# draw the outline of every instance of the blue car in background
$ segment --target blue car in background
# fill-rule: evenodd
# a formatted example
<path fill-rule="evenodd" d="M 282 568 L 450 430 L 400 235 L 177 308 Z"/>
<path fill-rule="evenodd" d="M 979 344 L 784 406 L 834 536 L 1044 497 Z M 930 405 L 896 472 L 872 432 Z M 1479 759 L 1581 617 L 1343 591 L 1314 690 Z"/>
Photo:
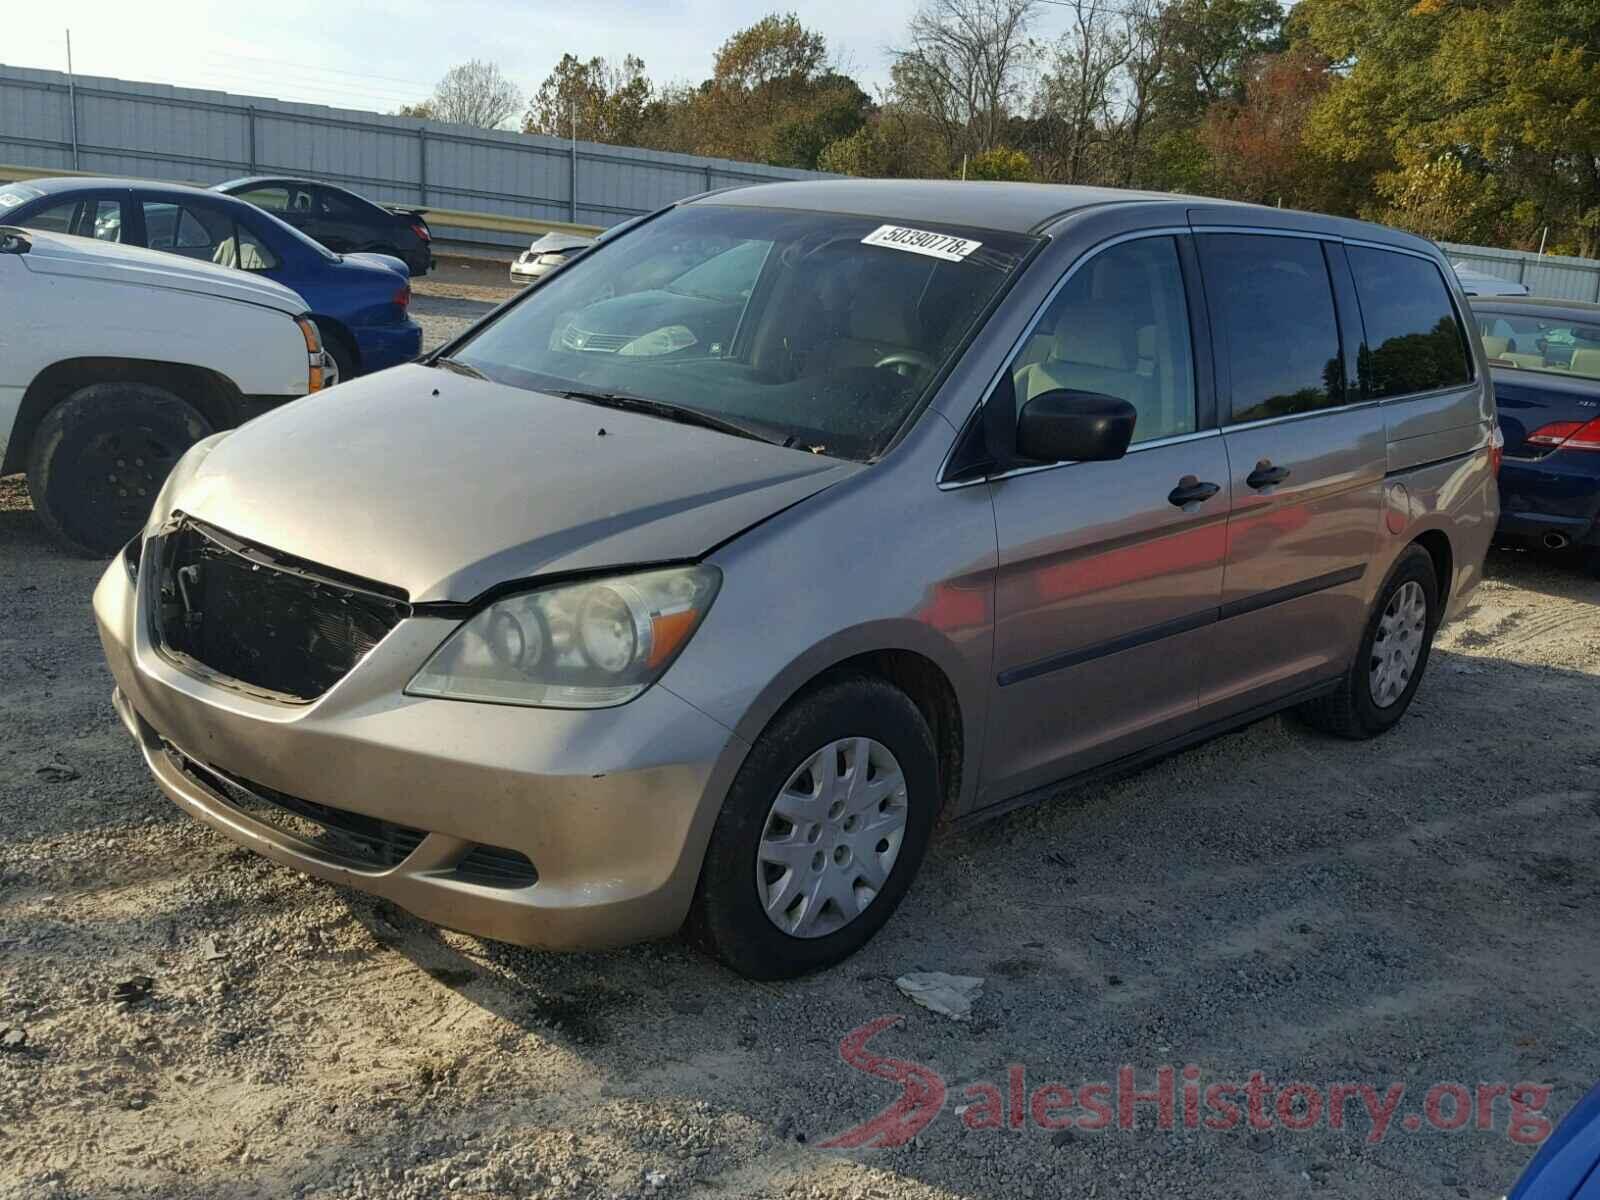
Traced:
<path fill-rule="evenodd" d="M 1500 534 L 1555 550 L 1571 549 L 1586 554 L 1590 567 L 1600 574 L 1600 305 L 1569 301 L 1485 296 L 1471 301 L 1474 318 L 1491 367 L 1505 447 L 1499 482 L 1501 497 Z"/>
<path fill-rule="evenodd" d="M 378 254 L 338 255 L 252 204 L 217 192 L 180 185 L 122 179 L 73 177 L 0 184 L 0 223 L 143 246 L 258 273 L 294 290 L 307 302 L 343 379 L 406 362 L 421 353 L 422 330 L 407 312 L 411 297 L 409 271 L 400 259 Z"/>
<path fill-rule="evenodd" d="M 1508 1196 L 1506 1200 L 1600 1200 L 1600 1086 L 1596 1086 L 1570 1111 L 1557 1129 L 1545 1142 Z"/>

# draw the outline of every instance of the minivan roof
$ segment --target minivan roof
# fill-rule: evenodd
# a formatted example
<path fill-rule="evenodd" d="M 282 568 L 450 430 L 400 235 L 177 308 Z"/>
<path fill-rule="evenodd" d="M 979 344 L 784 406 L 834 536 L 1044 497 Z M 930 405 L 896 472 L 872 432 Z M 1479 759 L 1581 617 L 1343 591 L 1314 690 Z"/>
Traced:
<path fill-rule="evenodd" d="M 1037 233 L 1059 219 L 1081 210 L 1110 205 L 1153 204 L 1182 204 L 1214 210 L 1221 207 L 1263 213 L 1263 223 L 1281 227 L 1290 211 L 1261 205 L 1173 193 L 1071 185 L 957 180 L 890 180 L 845 178 L 752 184 L 704 194 L 689 203 L 785 208 L 866 216 L 887 216 L 1019 233 Z M 1330 236 L 1371 236 L 1378 240 L 1431 247 L 1427 240 L 1388 227 L 1352 219 L 1311 213 L 1300 214 L 1325 225 Z"/>

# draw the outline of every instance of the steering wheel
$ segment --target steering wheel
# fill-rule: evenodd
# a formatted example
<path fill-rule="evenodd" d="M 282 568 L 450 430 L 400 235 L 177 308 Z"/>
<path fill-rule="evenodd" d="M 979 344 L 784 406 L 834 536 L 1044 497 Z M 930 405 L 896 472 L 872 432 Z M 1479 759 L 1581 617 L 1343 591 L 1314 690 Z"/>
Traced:
<path fill-rule="evenodd" d="M 932 359 L 922 352 L 907 349 L 894 352 L 883 357 L 873 364 L 875 369 L 893 369 L 898 374 L 903 376 L 910 375 L 909 371 L 902 369 L 908 367 L 931 373 L 935 368 Z"/>

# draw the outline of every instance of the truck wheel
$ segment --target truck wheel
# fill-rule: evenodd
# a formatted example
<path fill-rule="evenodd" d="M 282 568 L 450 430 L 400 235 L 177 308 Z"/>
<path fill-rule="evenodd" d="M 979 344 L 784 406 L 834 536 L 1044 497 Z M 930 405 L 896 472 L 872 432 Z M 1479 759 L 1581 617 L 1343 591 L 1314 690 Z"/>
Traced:
<path fill-rule="evenodd" d="M 169 472 L 190 445 L 212 432 L 211 426 L 194 407 L 165 390 L 145 383 L 98 383 L 78 390 L 47 412 L 32 436 L 26 476 L 36 514 L 55 539 L 75 554 L 98 558 L 111 556 L 142 527 Z"/>
<path fill-rule="evenodd" d="M 708 848 L 688 925 L 692 938 L 740 974 L 757 979 L 791 978 L 835 963 L 857 950 L 886 922 L 906 892 L 923 857 L 940 803 L 937 757 L 930 729 L 909 697 L 885 681 L 867 677 L 847 677 L 823 685 L 782 711 L 753 745 L 725 799 Z"/>
<path fill-rule="evenodd" d="M 346 382 L 356 377 L 357 372 L 355 355 L 341 334 L 323 329 L 322 334 L 324 347 L 335 363 L 338 374 L 337 383 Z"/>

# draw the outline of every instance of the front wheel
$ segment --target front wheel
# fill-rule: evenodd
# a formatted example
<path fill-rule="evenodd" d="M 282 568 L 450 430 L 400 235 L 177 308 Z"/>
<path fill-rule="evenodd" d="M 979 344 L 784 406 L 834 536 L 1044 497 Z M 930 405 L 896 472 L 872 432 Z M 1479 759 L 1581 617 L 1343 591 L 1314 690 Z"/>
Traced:
<path fill-rule="evenodd" d="M 784 709 L 756 742 L 731 787 L 712 834 L 690 918 L 694 938 L 736 972 L 758 979 L 790 978 L 836 963 L 863 945 L 887 921 L 909 887 L 926 850 L 940 802 L 939 774 L 932 736 L 918 709 L 902 691 L 877 678 L 853 677 L 827 683 Z"/>
<path fill-rule="evenodd" d="M 1297 711 L 1311 726 L 1346 738 L 1365 739 L 1384 732 L 1399 721 L 1408 708 L 1421 681 L 1436 630 L 1442 615 L 1433 559 L 1422 547 L 1413 544 L 1404 551 L 1383 584 L 1354 662 L 1335 691 L 1301 706 Z"/>
<path fill-rule="evenodd" d="M 144 525 L 167 474 L 190 445 L 212 432 L 211 426 L 194 407 L 164 389 L 145 383 L 100 383 L 80 389 L 46 413 L 34 434 L 28 460 L 28 486 L 36 514 L 53 536 L 69 550 L 87 557 L 109 557 Z"/>

